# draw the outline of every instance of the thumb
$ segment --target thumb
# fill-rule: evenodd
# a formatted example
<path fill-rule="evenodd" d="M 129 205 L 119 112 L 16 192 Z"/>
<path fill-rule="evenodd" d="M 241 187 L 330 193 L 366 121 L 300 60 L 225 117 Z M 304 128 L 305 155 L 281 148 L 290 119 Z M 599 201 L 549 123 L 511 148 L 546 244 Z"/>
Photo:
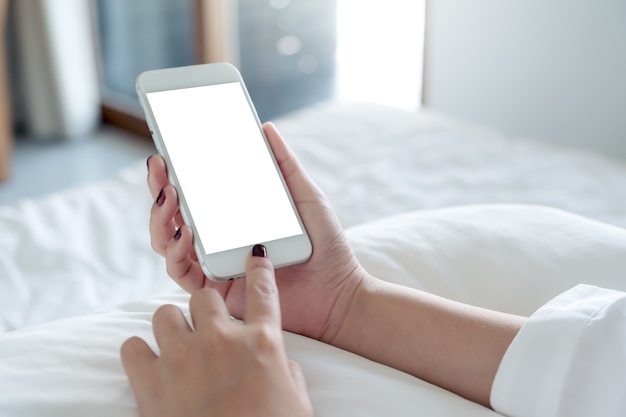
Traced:
<path fill-rule="evenodd" d="M 304 170 L 295 154 L 287 145 L 274 124 L 268 122 L 263 125 L 264 132 L 272 149 L 274 155 L 288 187 L 296 204 L 298 203 L 324 200 L 325 197 L 323 193 Z"/>

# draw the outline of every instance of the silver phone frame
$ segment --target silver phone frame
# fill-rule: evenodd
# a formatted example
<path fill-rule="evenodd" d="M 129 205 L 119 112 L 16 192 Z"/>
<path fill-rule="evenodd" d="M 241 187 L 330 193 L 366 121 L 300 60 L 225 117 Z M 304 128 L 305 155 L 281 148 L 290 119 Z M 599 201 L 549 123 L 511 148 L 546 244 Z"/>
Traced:
<path fill-rule="evenodd" d="M 167 164 L 169 181 L 178 191 L 180 211 L 184 221 L 193 230 L 194 240 L 194 248 L 199 262 L 205 275 L 214 281 L 221 282 L 244 276 L 246 258 L 253 245 L 210 254 L 206 254 L 189 211 L 187 203 L 170 160 L 166 147 L 149 104 L 146 94 L 154 92 L 236 82 L 240 83 L 259 130 L 302 230 L 303 234 L 266 242 L 256 242 L 266 246 L 275 268 L 285 267 L 305 262 L 311 257 L 313 248 L 305 227 L 268 142 L 259 119 L 244 82 L 237 68 L 227 63 L 212 63 L 147 71 L 140 74 L 136 81 L 136 91 L 155 145 L 159 153 Z"/>

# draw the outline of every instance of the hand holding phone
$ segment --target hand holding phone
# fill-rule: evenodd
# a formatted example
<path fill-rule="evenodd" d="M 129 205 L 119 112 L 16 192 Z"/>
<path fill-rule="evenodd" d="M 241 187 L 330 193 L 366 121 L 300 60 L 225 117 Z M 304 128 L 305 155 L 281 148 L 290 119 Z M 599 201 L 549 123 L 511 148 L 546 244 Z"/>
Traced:
<path fill-rule="evenodd" d="M 304 223 L 307 227 L 314 250 L 309 260 L 305 263 L 276 270 L 276 282 L 280 298 L 283 329 L 316 339 L 329 341 L 345 321 L 345 315 L 349 311 L 350 299 L 366 274 L 353 254 L 343 229 L 327 198 L 307 174 L 274 125 L 265 123 L 263 129 Z M 152 196 L 155 200 L 163 189 L 162 205 L 153 205 L 150 215 L 150 233 L 152 246 L 156 252 L 164 257 L 168 274 L 178 285 L 191 294 L 204 287 L 216 289 L 224 299 L 232 316 L 238 318 L 245 318 L 247 281 L 243 280 L 215 282 L 206 278 L 195 255 L 191 227 L 182 224 L 177 193 L 169 180 L 165 162 L 161 156 L 155 156 L 148 160 L 149 168 L 147 184 Z M 181 232 L 174 238 L 177 227 Z"/>
<path fill-rule="evenodd" d="M 242 276 L 245 271 L 245 258 L 251 247 L 259 243 L 268 247 L 277 268 L 304 262 L 311 256 L 312 248 L 308 236 L 273 156 L 242 80 L 236 68 L 228 64 L 209 64 L 144 72 L 137 78 L 137 91 L 157 149 L 166 162 L 171 183 L 178 190 L 181 215 L 193 231 L 195 252 L 204 272 L 211 280 L 222 281 Z"/>

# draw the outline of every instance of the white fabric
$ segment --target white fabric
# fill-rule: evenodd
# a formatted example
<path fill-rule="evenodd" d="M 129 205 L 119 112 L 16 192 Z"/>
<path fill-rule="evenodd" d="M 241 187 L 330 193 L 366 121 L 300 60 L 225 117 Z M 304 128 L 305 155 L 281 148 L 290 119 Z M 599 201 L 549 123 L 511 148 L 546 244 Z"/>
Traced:
<path fill-rule="evenodd" d="M 586 153 L 556 148 L 530 142 L 513 140 L 495 132 L 459 124 L 426 111 L 413 113 L 365 103 L 329 103 L 285 117 L 276 124 L 314 179 L 327 194 L 345 227 L 417 209 L 484 203 L 533 203 L 552 206 L 618 225 L 626 226 L 626 167 L 622 164 Z M 93 312 L 174 287 L 166 275 L 162 260 L 151 251 L 147 229 L 148 215 L 152 201 L 145 184 L 146 172 L 145 161 L 140 161 L 112 179 L 59 193 L 40 199 L 23 201 L 0 209 L 0 333 L 60 318 Z M 463 295 L 463 290 L 450 281 L 448 292 Z"/>
<path fill-rule="evenodd" d="M 7 334 L 0 341 L 0 416 L 31 416 L 61 417 L 77 415 L 129 417 L 136 415 L 135 403 L 119 359 L 119 348 L 123 341 L 134 334 L 146 339 L 156 349 L 151 332 L 151 313 L 164 303 L 179 305 L 187 314 L 187 296 L 180 291 L 174 290 L 150 298 L 128 304 L 109 312 L 61 320 Z M 300 363 L 303 368 L 317 416 L 414 416 L 416 410 L 435 410 L 442 415 L 454 416 L 461 414 L 473 417 L 485 417 L 497 415 L 491 411 L 410 376 L 325 344 L 297 335 L 286 333 L 285 338 L 289 356 Z"/>
<path fill-rule="evenodd" d="M 508 137 L 497 131 L 460 123 L 427 110 L 411 113 L 368 103 L 327 103 L 292 115 L 276 122 L 279 129 L 317 183 L 329 196 L 345 227 L 413 210 L 473 204 L 510 203 L 536 204 L 551 206 L 606 222 L 626 227 L 626 163 L 587 152 L 547 145 L 541 142 Z"/>
<path fill-rule="evenodd" d="M 148 229 L 148 215 L 152 202 L 146 186 L 145 161 L 142 174 L 134 168 L 125 170 L 114 178 L 87 186 L 60 192 L 41 199 L 30 199 L 0 208 L 0 333 L 64 317 L 88 313 L 112 307 L 118 304 L 175 286 L 166 274 L 164 261 L 151 250 Z"/>
<path fill-rule="evenodd" d="M 619 417 L 626 415 L 626 293 L 584 285 L 580 285 L 560 295 L 541 308 L 528 320 L 507 351 L 500 366 L 492 388 L 491 401 L 495 409 L 511 417 L 586 417 L 590 416 Z"/>
<path fill-rule="evenodd" d="M 450 299 L 499 311 L 528 316 L 557 295 L 578 284 L 585 283 L 626 291 L 626 230 L 594 221 L 559 210 L 539 206 L 489 205 L 441 209 L 408 213 L 350 228 L 348 232 L 359 260 L 374 276 L 406 286 L 418 288 Z"/>
<path fill-rule="evenodd" d="M 626 290 L 622 272 L 626 266 L 626 231 L 556 210 L 530 206 L 476 206 L 462 208 L 416 212 L 393 217 L 350 229 L 348 235 L 355 252 L 366 268 L 379 277 L 485 307 L 501 306 L 504 311 L 531 312 L 563 290 L 583 281 Z M 0 415 L 64 416 L 69 415 L 130 416 L 135 414 L 133 398 L 119 362 L 119 348 L 123 340 L 133 335 L 140 335 L 154 344 L 150 328 L 151 313 L 161 304 L 173 303 L 186 310 L 187 296 L 179 290 L 170 290 L 103 313 L 70 318 L 7 333 L 0 340 Z M 285 333 L 288 354 L 302 365 L 316 411 L 318 416 L 379 416 L 384 415 L 497 416 L 494 412 L 403 373 L 310 339 Z"/>
<path fill-rule="evenodd" d="M 416 212 L 363 225 L 367 221 L 417 209 L 484 203 L 535 203 L 557 207 L 617 225 L 626 226 L 626 166 L 603 157 L 511 139 L 494 132 L 458 124 L 428 112 L 410 113 L 374 105 L 330 103 L 283 118 L 276 124 L 317 183 L 328 195 L 345 227 L 352 226 L 348 235 L 361 262 L 374 274 L 385 279 L 472 304 L 528 315 L 558 294 L 581 282 L 625 291 L 626 242 L 623 230 L 559 211 L 538 207 L 503 206 L 473 207 Z M 151 251 L 147 226 L 152 200 L 145 187 L 145 160 L 105 181 L 0 208 L 0 415 L 133 415 L 133 402 L 118 361 L 120 342 L 133 333 L 148 337 L 150 312 L 164 302 L 186 305 L 185 297 L 166 276 L 163 260 Z M 290 355 L 303 364 L 319 415 L 496 415 L 490 411 L 400 373 L 324 345 L 297 336 L 286 335 Z M 113 310 L 115 304 L 138 300 Z M 109 312 L 79 316 L 104 310 Z"/>

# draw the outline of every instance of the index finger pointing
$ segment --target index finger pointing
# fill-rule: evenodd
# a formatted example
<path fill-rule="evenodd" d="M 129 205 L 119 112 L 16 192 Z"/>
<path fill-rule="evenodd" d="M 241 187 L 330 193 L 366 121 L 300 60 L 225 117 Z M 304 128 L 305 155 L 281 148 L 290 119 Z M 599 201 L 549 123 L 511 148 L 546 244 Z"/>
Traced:
<path fill-rule="evenodd" d="M 267 257 L 267 253 L 266 248 L 262 245 L 256 245 L 253 249 L 252 254 L 248 256 L 246 267 L 246 307 L 244 319 L 244 323 L 264 323 L 281 327 L 280 305 L 276 284 L 273 265 Z"/>

